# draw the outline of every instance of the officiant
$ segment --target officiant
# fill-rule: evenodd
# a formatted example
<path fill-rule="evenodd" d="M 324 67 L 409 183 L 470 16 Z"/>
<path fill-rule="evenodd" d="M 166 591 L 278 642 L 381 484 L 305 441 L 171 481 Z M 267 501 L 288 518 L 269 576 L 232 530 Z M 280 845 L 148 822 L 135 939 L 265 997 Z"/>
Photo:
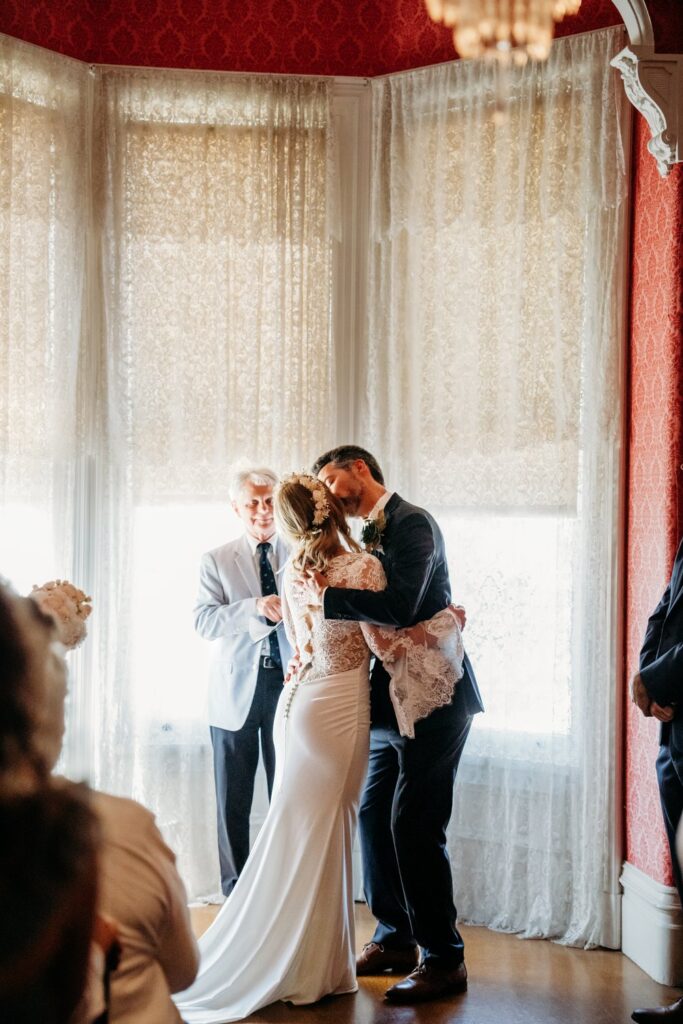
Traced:
<path fill-rule="evenodd" d="M 232 890 L 249 853 L 249 825 L 260 747 L 270 799 L 275 769 L 273 726 L 276 707 L 283 685 L 283 670 L 292 655 L 285 636 L 278 583 L 288 555 L 286 544 L 276 535 L 273 511 L 273 491 L 278 481 L 277 475 L 267 468 L 249 468 L 235 473 L 230 485 L 231 507 L 244 526 L 242 537 L 206 553 L 201 560 L 199 590 L 193 616 L 196 632 L 211 643 L 208 711 L 213 754 L 217 809 L 218 842 L 222 892 L 227 896 Z"/>

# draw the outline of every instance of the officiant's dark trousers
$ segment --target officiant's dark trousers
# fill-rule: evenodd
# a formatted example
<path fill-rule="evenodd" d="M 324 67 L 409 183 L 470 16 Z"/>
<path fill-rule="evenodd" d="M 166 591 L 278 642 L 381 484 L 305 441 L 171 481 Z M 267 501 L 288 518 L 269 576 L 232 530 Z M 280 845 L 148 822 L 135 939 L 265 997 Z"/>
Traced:
<path fill-rule="evenodd" d="M 246 721 L 240 730 L 231 731 L 211 726 L 217 810 L 217 828 L 222 891 L 226 896 L 230 894 L 249 854 L 250 818 L 260 746 L 266 776 L 269 800 L 271 795 L 275 766 L 275 755 L 273 739 L 273 723 L 278 700 L 283 688 L 283 669 L 260 666 L 254 696 Z"/>
<path fill-rule="evenodd" d="M 456 910 L 453 899 L 451 867 L 446 844 L 446 830 L 451 814 L 455 776 L 472 720 L 457 690 L 453 705 L 435 712 L 427 730 L 418 723 L 414 740 L 401 736 L 393 725 L 372 725 L 368 774 L 360 808 L 361 843 L 366 901 L 378 922 L 373 941 L 393 950 L 420 945 L 425 960 L 444 967 L 452 967 L 464 961 L 464 942 L 456 926 Z"/>

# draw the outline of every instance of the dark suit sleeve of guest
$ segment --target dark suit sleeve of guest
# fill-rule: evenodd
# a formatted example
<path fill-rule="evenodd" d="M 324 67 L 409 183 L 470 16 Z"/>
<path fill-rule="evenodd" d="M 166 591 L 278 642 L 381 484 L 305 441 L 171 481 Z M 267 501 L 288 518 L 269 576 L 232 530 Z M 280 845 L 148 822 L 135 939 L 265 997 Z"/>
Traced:
<path fill-rule="evenodd" d="M 668 612 L 670 599 L 670 584 L 666 589 L 660 601 L 648 621 L 645 636 L 640 653 L 639 666 L 641 672 L 656 659 L 664 621 Z"/>
<path fill-rule="evenodd" d="M 364 590 L 329 587 L 324 592 L 324 614 L 326 619 L 351 620 L 390 626 L 401 627 L 412 625 L 416 620 L 420 606 L 432 577 L 435 563 L 435 540 L 429 521 L 420 512 L 406 517 L 395 529 L 391 542 L 392 553 L 385 563 L 387 574 L 387 588 L 379 592 Z"/>
<path fill-rule="evenodd" d="M 683 699 L 683 640 L 670 648 L 640 672 L 642 681 L 649 695 L 654 701 L 662 706 L 678 703 Z"/>

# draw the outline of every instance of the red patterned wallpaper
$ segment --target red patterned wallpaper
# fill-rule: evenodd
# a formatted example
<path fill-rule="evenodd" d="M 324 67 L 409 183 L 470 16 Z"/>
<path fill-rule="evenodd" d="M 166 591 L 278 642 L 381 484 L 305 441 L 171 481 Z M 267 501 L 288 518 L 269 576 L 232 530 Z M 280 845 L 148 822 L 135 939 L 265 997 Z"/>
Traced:
<path fill-rule="evenodd" d="M 450 31 L 430 21 L 422 0 L 207 0 L 1 0 L 0 5 L 0 31 L 89 62 L 278 73 L 369 76 L 452 60 L 455 55 Z M 558 34 L 575 33 L 619 23 L 620 18 L 611 0 L 583 0 L 582 11 L 559 25 Z"/>
<path fill-rule="evenodd" d="M 626 602 L 627 678 L 633 677 L 647 620 L 667 584 L 683 521 L 683 474 L 679 468 L 683 458 L 683 357 L 681 345 L 683 326 L 683 166 L 677 165 L 666 180 L 661 178 L 645 145 L 651 136 L 643 119 L 637 115 L 635 136 L 630 379 L 630 455 Z M 659 723 L 645 719 L 626 702 L 626 860 L 661 882 L 672 885 L 668 850 L 662 822 L 655 771 Z"/>
<path fill-rule="evenodd" d="M 683 52 L 683 4 L 678 0 L 646 0 L 653 26 L 656 48 L 661 53 Z"/>

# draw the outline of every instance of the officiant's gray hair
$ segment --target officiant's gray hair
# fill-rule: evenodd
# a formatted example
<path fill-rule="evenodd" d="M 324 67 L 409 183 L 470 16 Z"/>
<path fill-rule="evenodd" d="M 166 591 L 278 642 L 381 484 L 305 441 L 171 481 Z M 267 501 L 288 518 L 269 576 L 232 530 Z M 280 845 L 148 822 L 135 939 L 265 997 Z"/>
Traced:
<path fill-rule="evenodd" d="M 274 471 L 266 467 L 241 467 L 232 473 L 229 483 L 229 494 L 231 502 L 237 500 L 248 483 L 254 484 L 258 486 L 270 486 L 274 488 L 279 483 L 279 477 Z"/>

